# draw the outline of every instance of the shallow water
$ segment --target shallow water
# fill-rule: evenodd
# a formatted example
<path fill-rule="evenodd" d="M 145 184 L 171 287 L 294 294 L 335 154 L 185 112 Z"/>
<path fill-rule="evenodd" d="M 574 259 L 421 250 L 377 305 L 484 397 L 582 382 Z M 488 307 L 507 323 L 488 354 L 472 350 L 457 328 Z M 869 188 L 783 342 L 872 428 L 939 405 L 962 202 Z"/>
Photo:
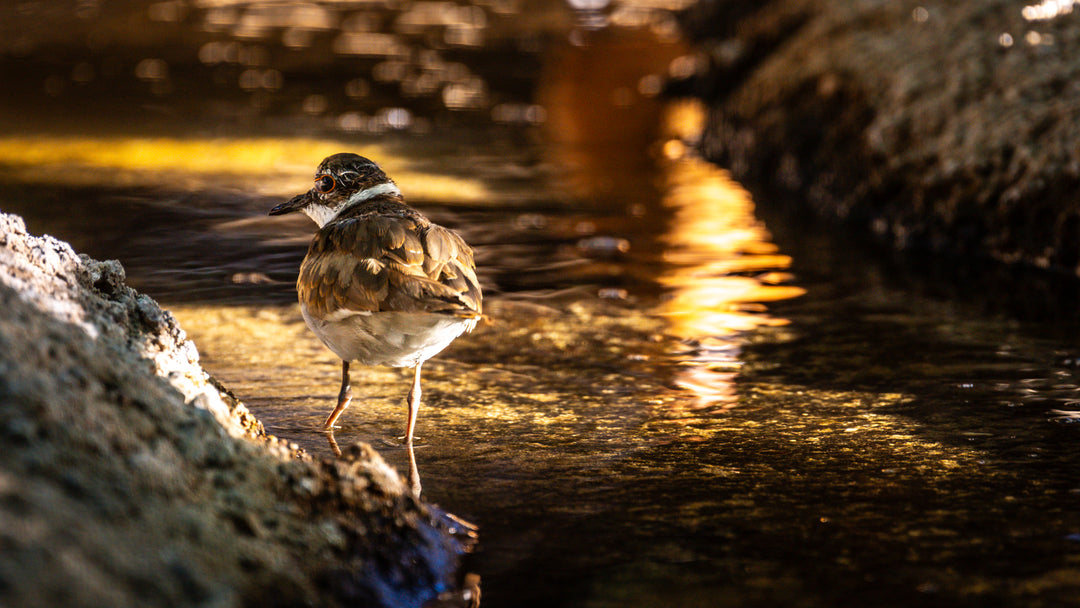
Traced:
<path fill-rule="evenodd" d="M 174 67 L 169 79 L 142 82 L 164 110 L 154 124 L 132 128 L 107 120 L 85 129 L 41 118 L 6 125 L 0 144 L 0 209 L 24 214 L 32 231 L 53 233 L 95 257 L 121 259 L 133 285 L 170 307 L 199 347 L 205 365 L 257 414 L 267 429 L 319 456 L 332 457 L 333 447 L 319 428 L 337 392 L 339 362 L 303 327 L 291 285 L 314 226 L 302 218 L 268 218 L 267 209 L 308 186 L 313 167 L 323 155 L 348 147 L 378 159 L 422 212 L 459 231 L 475 246 L 490 320 L 426 364 L 416 455 L 426 499 L 479 525 L 480 544 L 465 568 L 481 575 L 484 606 L 607 606 L 1068 605 L 1080 597 L 1079 425 L 1069 422 L 1078 383 L 1074 289 L 1035 290 L 1026 282 L 944 262 L 895 262 L 749 194 L 690 152 L 701 110 L 647 94 L 651 77 L 678 65 L 686 47 L 649 27 L 592 29 L 593 15 L 551 13 L 543 31 L 515 37 L 493 17 L 491 39 L 462 60 L 477 74 L 491 74 L 504 39 L 514 39 L 527 73 L 487 78 L 487 96 L 513 100 L 516 123 L 425 109 L 427 97 L 359 99 L 357 130 L 343 101 L 285 87 L 250 94 L 242 126 L 214 122 L 230 95 L 218 90 L 193 131 L 168 116 L 198 101 L 153 89 L 197 79 Z M 409 460 L 400 444 L 409 379 L 406 370 L 355 368 L 355 400 L 332 438 L 340 445 L 366 440 L 404 472 Z M 411 126 L 395 132 L 373 119 L 398 102 L 410 105 Z M 291 103 L 327 105 L 321 112 L 281 110 Z"/>

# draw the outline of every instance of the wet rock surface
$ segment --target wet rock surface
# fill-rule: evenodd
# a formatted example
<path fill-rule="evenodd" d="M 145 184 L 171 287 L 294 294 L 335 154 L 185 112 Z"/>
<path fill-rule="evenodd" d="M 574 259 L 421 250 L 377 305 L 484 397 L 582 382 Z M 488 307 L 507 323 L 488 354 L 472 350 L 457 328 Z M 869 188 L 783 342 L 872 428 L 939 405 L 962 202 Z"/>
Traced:
<path fill-rule="evenodd" d="M 698 4 L 683 15 L 686 27 L 701 43 L 709 69 L 683 87 L 712 101 L 712 119 L 702 144 L 707 155 L 756 188 L 790 190 L 824 216 L 846 219 L 899 247 L 960 254 L 1075 272 L 1080 262 L 1080 200 L 1074 195 L 1080 182 L 1080 65 L 1074 60 L 1080 44 L 1080 18 L 1057 3 L 1021 3 L 1004 0 L 949 2 L 889 2 L 780 0 L 754 4 L 717 0 Z"/>
<path fill-rule="evenodd" d="M 265 434 L 251 413 L 199 367 L 197 352 L 172 317 L 149 298 L 125 286 L 123 268 L 116 261 L 100 262 L 76 254 L 69 245 L 53 238 L 28 235 L 20 218 L 0 213 L 0 428 L 6 455 L 0 462 L 0 604 L 7 606 L 168 606 L 315 605 L 418 606 L 450 588 L 462 546 L 452 535 L 452 518 L 408 496 L 400 477 L 367 445 L 348 446 L 342 459 L 316 462 L 295 447 Z"/>

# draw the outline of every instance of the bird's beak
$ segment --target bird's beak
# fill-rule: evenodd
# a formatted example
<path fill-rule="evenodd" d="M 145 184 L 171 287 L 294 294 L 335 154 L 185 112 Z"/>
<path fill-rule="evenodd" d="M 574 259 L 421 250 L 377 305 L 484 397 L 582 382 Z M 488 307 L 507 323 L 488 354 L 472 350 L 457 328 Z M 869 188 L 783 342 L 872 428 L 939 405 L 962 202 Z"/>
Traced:
<path fill-rule="evenodd" d="M 294 197 L 288 201 L 280 204 L 274 207 L 268 212 L 270 216 L 287 214 L 298 211 L 308 205 L 311 201 L 311 193 L 308 192 Z"/>

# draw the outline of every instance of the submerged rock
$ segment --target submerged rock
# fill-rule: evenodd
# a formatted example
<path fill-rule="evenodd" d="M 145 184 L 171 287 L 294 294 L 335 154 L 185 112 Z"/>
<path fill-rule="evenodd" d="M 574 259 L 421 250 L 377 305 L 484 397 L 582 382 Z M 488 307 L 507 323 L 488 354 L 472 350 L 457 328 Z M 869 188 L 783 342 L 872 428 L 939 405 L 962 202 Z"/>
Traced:
<path fill-rule="evenodd" d="M 1080 269 L 1080 138 L 1080 62 L 1080 21 L 1059 3 L 1020 3 L 1009 0 L 894 2 L 779 0 L 757 3 L 705 0 L 685 13 L 685 27 L 701 43 L 709 68 L 688 86 L 712 103 L 711 125 L 703 140 L 704 152 L 751 186 L 790 189 L 824 215 L 852 220 L 903 248 L 919 248 L 1076 271 Z"/>
<path fill-rule="evenodd" d="M 125 285 L 123 267 L 116 261 L 99 262 L 76 254 L 69 245 L 52 238 L 29 236 L 20 217 L 0 213 L 0 433 L 5 449 L 0 464 L 0 606 L 169 606 L 312 605 L 419 606 L 451 588 L 461 547 L 446 522 L 453 520 L 411 498 L 397 473 L 367 446 L 353 446 L 341 460 L 314 462 L 296 448 L 265 434 L 257 420 L 199 367 L 197 352 L 169 313 Z"/>

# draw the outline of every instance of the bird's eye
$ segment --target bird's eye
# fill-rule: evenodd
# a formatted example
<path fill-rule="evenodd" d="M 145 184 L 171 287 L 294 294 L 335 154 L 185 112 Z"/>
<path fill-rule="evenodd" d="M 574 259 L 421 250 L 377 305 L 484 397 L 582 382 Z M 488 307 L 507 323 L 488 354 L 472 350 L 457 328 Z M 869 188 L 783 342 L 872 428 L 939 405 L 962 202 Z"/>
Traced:
<path fill-rule="evenodd" d="M 315 181 L 315 189 L 319 192 L 324 194 L 333 191 L 336 186 L 334 178 L 328 175 L 319 176 Z"/>

